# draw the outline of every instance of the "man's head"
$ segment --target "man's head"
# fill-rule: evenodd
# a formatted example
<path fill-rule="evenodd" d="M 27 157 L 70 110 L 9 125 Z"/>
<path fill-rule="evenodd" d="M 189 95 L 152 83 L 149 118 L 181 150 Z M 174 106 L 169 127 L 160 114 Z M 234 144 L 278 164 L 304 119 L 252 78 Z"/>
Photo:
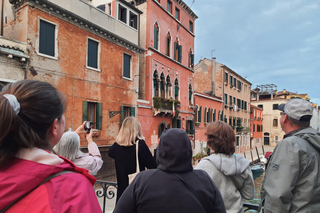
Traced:
<path fill-rule="evenodd" d="M 310 126 L 310 121 L 312 117 L 313 109 L 310 103 L 304 99 L 296 98 L 297 99 L 292 99 L 285 104 L 281 104 L 278 109 L 283 112 L 279 113 L 281 114 L 280 123 L 282 128 L 285 133 L 287 133 L 296 129 Z"/>

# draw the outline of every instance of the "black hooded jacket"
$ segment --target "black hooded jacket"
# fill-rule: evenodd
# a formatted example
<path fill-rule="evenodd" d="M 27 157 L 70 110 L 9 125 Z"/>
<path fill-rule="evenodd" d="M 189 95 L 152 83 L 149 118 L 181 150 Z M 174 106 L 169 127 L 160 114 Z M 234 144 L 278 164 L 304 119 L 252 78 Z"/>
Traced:
<path fill-rule="evenodd" d="M 158 168 L 141 172 L 129 186 L 122 195 L 116 206 L 115 213 L 125 213 L 129 212 L 146 213 L 174 213 L 179 212 L 188 213 L 225 212 L 224 204 L 221 195 L 219 191 L 207 173 L 201 170 L 193 170 L 192 163 L 192 150 L 190 140 L 185 131 L 181 129 L 169 129 L 162 134 L 158 148 L 157 155 Z"/>

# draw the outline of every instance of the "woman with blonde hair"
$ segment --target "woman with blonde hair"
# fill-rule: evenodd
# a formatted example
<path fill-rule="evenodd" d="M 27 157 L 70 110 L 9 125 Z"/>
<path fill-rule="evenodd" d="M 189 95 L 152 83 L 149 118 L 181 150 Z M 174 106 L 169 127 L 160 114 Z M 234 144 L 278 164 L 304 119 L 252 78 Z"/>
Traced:
<path fill-rule="evenodd" d="M 129 184 L 128 175 L 136 172 L 136 144 L 138 141 L 138 153 L 139 167 L 142 172 L 145 168 L 152 169 L 157 167 L 156 162 L 144 140 L 145 139 L 142 134 L 141 126 L 137 118 L 133 117 L 127 117 L 123 122 L 119 133 L 116 138 L 116 141 L 110 149 L 108 155 L 115 160 L 116 173 L 118 186 L 117 193 L 117 202 L 122 194 Z"/>
<path fill-rule="evenodd" d="M 200 169 L 206 171 L 213 180 L 220 191 L 226 208 L 227 213 L 238 213 L 243 212 L 243 199 L 250 200 L 254 198 L 254 183 L 251 170 L 249 166 L 250 161 L 241 156 L 234 154 L 235 150 L 235 141 L 236 139 L 234 131 L 226 122 L 217 121 L 207 125 L 206 131 L 207 141 L 207 145 L 213 150 L 213 154 L 202 159 L 196 167 L 195 169 Z"/>

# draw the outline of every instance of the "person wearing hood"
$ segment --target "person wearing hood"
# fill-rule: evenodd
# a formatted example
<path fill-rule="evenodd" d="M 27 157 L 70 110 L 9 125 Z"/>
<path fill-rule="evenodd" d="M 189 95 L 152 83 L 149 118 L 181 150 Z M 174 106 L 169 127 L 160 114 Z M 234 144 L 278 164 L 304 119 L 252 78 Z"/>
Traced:
<path fill-rule="evenodd" d="M 126 189 L 119 200 L 114 212 L 117 213 L 128 213 L 132 212 L 143 213 L 174 213 L 178 212 L 189 213 L 207 213 L 211 212 L 222 213 L 226 212 L 222 198 L 218 189 L 206 172 L 199 170 L 193 170 L 192 163 L 192 151 L 190 139 L 185 131 L 181 129 L 174 128 L 166 130 L 162 133 L 157 151 L 157 161 L 158 165 L 157 169 L 153 169 L 139 173 L 131 184 Z"/>
<path fill-rule="evenodd" d="M 320 208 L 320 133 L 310 126 L 310 121 L 313 114 L 313 109 L 310 103 L 303 99 L 291 99 L 285 104 L 279 105 L 280 115 L 280 124 L 285 134 L 283 140 L 278 143 L 271 156 L 266 170 L 261 192 L 261 199 L 260 212 L 270 213 L 275 212 L 279 213 L 286 212 L 319 212 Z"/>
<path fill-rule="evenodd" d="M 206 130 L 207 144 L 213 151 L 211 155 L 202 159 L 197 165 L 195 169 L 200 169 L 206 171 L 215 183 L 220 191 L 227 211 L 229 213 L 234 213 L 243 212 L 243 199 L 252 200 L 255 194 L 254 183 L 251 170 L 249 165 L 250 161 L 241 156 L 235 155 L 235 134 L 232 128 L 227 124 L 219 120 L 208 125 Z"/>

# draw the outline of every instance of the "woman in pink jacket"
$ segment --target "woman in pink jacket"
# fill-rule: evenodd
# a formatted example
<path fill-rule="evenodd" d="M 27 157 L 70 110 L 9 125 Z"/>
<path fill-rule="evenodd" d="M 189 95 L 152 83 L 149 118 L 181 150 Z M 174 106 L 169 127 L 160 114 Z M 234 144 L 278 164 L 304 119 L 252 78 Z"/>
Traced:
<path fill-rule="evenodd" d="M 55 213 L 68 212 L 102 212 L 92 187 L 96 179 L 89 174 L 87 170 L 76 167 L 72 162 L 51 153 L 51 149 L 60 139 L 65 129 L 65 125 L 64 110 L 65 112 L 64 96 L 48 83 L 39 81 L 29 80 L 23 80 L 7 85 L 0 93 L 0 187 L 0 212 L 5 211 L 9 213 L 17 212 L 21 213 L 34 212 L 51 212 Z"/>

